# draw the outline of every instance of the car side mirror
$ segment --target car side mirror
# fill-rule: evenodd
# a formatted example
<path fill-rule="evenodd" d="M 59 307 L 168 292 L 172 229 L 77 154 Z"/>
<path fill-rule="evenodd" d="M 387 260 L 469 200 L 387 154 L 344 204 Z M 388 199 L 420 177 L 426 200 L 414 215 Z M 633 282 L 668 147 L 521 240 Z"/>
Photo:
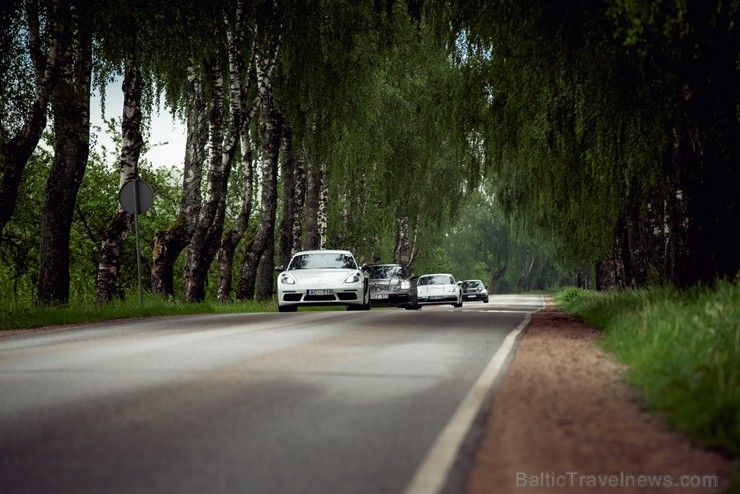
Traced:
<path fill-rule="evenodd" d="M 279 265 L 275 267 L 275 271 L 280 272 L 284 271 L 285 270 L 283 265 Z"/>

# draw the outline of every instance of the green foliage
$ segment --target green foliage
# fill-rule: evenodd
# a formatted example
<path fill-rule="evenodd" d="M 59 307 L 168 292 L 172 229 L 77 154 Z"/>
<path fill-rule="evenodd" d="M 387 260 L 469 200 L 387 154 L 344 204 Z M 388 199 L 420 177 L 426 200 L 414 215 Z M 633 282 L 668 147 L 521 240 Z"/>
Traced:
<path fill-rule="evenodd" d="M 653 60 L 662 65 L 660 71 L 635 55 L 616 33 L 614 8 L 607 10 L 607 3 L 582 0 L 573 3 L 502 0 L 458 5 L 452 15 L 458 30 L 458 46 L 472 86 L 486 90 L 469 91 L 468 118 L 477 120 L 486 175 L 494 185 L 505 213 L 520 232 L 557 251 L 559 259 L 574 269 L 609 256 L 617 223 L 632 193 L 645 199 L 662 186 L 663 154 L 667 146 L 666 121 L 671 121 L 675 84 L 664 56 Z M 631 187 L 636 180 L 640 185 L 639 191 Z"/>
<path fill-rule="evenodd" d="M 0 237 L 0 286 L 4 287 L 0 292 L 0 306 L 29 305 L 34 300 L 38 278 L 40 226 L 40 215 L 43 205 L 46 181 L 52 158 L 47 150 L 41 148 L 31 158 L 26 167 L 26 174 L 18 195 L 18 203 L 14 214 Z"/>
<path fill-rule="evenodd" d="M 615 293 L 599 293 L 569 290 L 560 295 L 556 301 L 566 310 L 579 315 L 588 323 L 604 329 L 603 345 L 629 367 L 626 379 L 641 390 L 646 404 L 662 413 L 676 427 L 695 436 L 708 446 L 719 448 L 736 457 L 740 454 L 740 287 L 736 284 L 724 283 L 713 289 L 695 289 L 688 291 L 660 289 Z"/>
<path fill-rule="evenodd" d="M 33 98 L 34 90 L 34 84 L 33 70 L 30 59 L 25 52 L 25 28 L 22 23 L 21 8 L 21 2 L 16 0 L 3 2 L 0 8 L 0 112 L 2 118 L 0 122 L 0 138 L 2 142 L 19 131 Z"/>
<path fill-rule="evenodd" d="M 31 308 L 35 303 L 39 264 L 40 217 L 51 155 L 43 146 L 38 148 L 27 165 L 16 211 L 3 233 L 0 243 L 0 283 L 10 289 L 0 291 L 0 307 Z M 104 232 L 118 207 L 118 195 L 119 173 L 106 151 L 102 156 L 92 152 L 78 195 L 70 237 L 70 299 L 79 303 L 94 300 L 100 247 Z M 155 232 L 164 228 L 179 212 L 180 174 L 176 168 L 151 168 L 144 159 L 141 164 L 141 176 L 154 190 L 154 201 L 152 207 L 139 217 L 143 265 L 148 266 L 147 260 L 151 254 L 151 241 Z M 124 292 L 138 286 L 135 251 L 135 238 L 133 231 L 125 244 L 121 263 L 120 290 Z M 146 286 L 149 279 L 146 269 L 143 277 Z"/>
<path fill-rule="evenodd" d="M 347 109 L 335 115 L 330 136 L 325 140 L 330 190 L 330 236 L 357 250 L 359 255 L 372 259 L 391 260 L 399 218 L 408 217 L 410 227 L 419 233 L 418 244 L 423 252 L 438 243 L 438 236 L 457 216 L 462 199 L 471 190 L 468 169 L 477 168 L 468 141 L 460 136 L 459 115 L 463 79 L 444 48 L 438 45 L 425 25 L 416 25 L 402 12 L 398 11 L 383 25 L 393 44 L 387 45 L 370 36 L 370 42 L 380 43 L 364 79 L 353 78 L 352 96 L 345 103 Z"/>

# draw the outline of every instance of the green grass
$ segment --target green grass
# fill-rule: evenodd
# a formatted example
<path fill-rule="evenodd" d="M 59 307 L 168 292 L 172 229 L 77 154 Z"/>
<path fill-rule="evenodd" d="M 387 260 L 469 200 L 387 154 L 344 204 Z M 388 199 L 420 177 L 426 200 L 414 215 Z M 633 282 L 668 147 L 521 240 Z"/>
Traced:
<path fill-rule="evenodd" d="M 563 310 L 580 316 L 588 324 L 603 330 L 603 347 L 628 366 L 626 380 L 641 391 L 646 406 L 662 414 L 673 427 L 690 435 L 708 447 L 717 449 L 735 458 L 740 457 L 740 287 L 736 284 L 722 284 L 716 288 L 682 291 L 659 289 L 613 293 L 601 293 L 572 289 L 559 293 L 554 299 Z"/>
<path fill-rule="evenodd" d="M 252 301 L 221 303 L 214 301 L 208 301 L 201 303 L 187 303 L 176 301 L 169 301 L 149 295 L 144 296 L 142 304 L 138 303 L 138 294 L 124 301 L 118 300 L 103 304 L 74 302 L 65 307 L 0 307 L 0 331 L 4 330 L 87 323 L 97 321 L 132 318 L 173 315 L 219 313 L 276 312 L 275 301 L 260 302 Z"/>

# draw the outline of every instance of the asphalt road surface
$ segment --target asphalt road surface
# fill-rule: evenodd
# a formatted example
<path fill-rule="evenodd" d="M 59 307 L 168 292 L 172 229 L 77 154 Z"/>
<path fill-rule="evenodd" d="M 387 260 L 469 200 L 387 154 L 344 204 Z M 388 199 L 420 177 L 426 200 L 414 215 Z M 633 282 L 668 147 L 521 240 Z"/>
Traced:
<path fill-rule="evenodd" d="M 367 312 L 335 311 L 169 317 L 97 324 L 24 335 L 0 337 L 0 491 L 4 493 L 276 493 L 440 493 L 449 478 L 460 447 L 485 398 L 498 378 L 529 313 L 542 307 L 542 297 L 491 297 L 490 303 L 468 303 L 461 308 L 425 306 L 422 311 L 374 310 Z"/>

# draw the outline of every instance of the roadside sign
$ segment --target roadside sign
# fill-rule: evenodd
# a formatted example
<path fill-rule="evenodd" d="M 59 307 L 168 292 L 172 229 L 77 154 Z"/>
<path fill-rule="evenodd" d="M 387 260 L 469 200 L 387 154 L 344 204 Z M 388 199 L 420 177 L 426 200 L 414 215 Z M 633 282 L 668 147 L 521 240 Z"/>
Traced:
<path fill-rule="evenodd" d="M 138 179 L 134 179 L 125 183 L 119 191 L 119 202 L 122 208 L 130 214 L 134 214 L 134 219 L 136 242 L 136 252 L 139 291 L 139 304 L 143 304 L 143 295 L 141 267 L 140 244 L 140 238 L 138 220 L 138 215 L 146 211 L 151 207 L 153 200 L 153 193 L 151 188 L 145 181 Z"/>
<path fill-rule="evenodd" d="M 134 179 L 125 183 L 121 188 L 119 192 L 119 202 L 125 211 L 131 214 L 140 214 L 146 211 L 151 207 L 153 200 L 153 193 L 151 187 L 144 181 L 140 179 Z"/>

